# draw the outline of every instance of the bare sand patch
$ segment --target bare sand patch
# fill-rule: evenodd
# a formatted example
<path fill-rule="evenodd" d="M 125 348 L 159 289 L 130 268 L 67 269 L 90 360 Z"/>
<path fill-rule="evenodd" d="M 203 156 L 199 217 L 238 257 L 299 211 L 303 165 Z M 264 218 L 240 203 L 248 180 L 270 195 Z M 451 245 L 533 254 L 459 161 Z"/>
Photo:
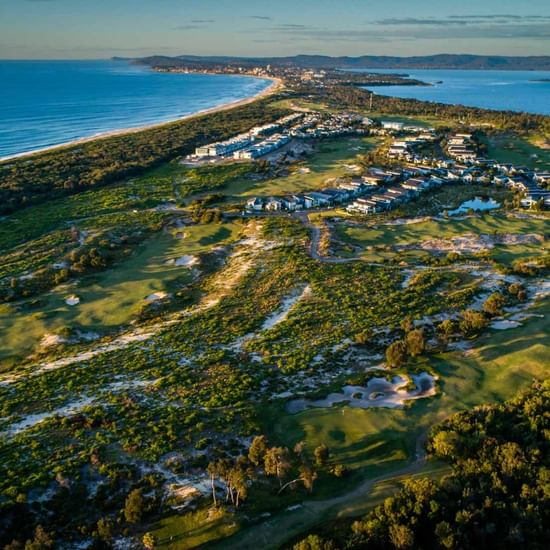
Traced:
<path fill-rule="evenodd" d="M 360 386 L 344 386 L 341 392 L 329 394 L 326 398 L 318 400 L 296 399 L 287 403 L 287 412 L 294 414 L 312 408 L 329 408 L 335 404 L 344 403 L 351 408 L 370 408 L 374 407 L 393 408 L 402 408 L 407 401 L 429 397 L 436 394 L 436 377 L 422 371 L 419 375 L 395 376 L 391 381 L 377 377 L 370 379 L 366 387 Z M 415 388 L 411 390 L 406 389 L 410 382 L 414 382 Z"/>
<path fill-rule="evenodd" d="M 76 295 L 70 295 L 72 296 L 68 296 L 65 300 L 65 303 L 70 306 L 74 306 L 79 304 L 80 302 L 80 298 Z"/>

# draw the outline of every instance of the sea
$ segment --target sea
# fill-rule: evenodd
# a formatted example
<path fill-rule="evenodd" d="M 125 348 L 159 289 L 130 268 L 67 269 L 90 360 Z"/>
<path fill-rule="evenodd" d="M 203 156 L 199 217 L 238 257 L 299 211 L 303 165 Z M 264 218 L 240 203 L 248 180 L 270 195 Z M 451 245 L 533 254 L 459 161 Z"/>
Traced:
<path fill-rule="evenodd" d="M 174 120 L 187 115 L 256 95 L 271 85 L 270 80 L 245 76 L 161 73 L 124 61 L 105 60 L 101 61 L 0 61 L 0 158 L 11 156 L 127 128 L 134 128 Z"/>
<path fill-rule="evenodd" d="M 393 69 L 391 70 L 365 70 L 359 72 L 366 72 L 390 74 L 405 74 L 412 78 L 431 84 L 433 86 L 384 86 L 370 88 L 377 94 L 451 104 L 458 104 L 489 109 L 506 110 L 550 115 L 550 72 L 534 71 L 435 70 L 405 70 Z"/>

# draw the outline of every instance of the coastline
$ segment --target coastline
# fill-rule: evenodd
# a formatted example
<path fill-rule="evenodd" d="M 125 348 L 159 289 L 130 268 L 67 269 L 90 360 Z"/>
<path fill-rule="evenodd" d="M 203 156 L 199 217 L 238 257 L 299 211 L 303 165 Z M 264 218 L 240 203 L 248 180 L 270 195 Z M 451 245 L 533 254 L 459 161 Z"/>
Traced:
<path fill-rule="evenodd" d="M 284 86 L 283 82 L 280 78 L 273 77 L 261 76 L 265 80 L 271 80 L 272 84 L 260 92 L 252 96 L 239 100 L 229 102 L 167 121 L 149 124 L 136 127 L 124 128 L 105 132 L 91 136 L 80 138 L 66 142 L 16 154 L 0 157 L 0 163 L 3 163 L 18 159 L 25 158 L 61 149 L 68 148 L 98 140 L 127 135 L 157 128 L 195 118 L 231 109 L 249 104 L 257 100 L 273 94 Z M 260 78 L 252 75 L 238 75 L 253 78 Z M 217 73 L 210 73 L 217 76 Z"/>

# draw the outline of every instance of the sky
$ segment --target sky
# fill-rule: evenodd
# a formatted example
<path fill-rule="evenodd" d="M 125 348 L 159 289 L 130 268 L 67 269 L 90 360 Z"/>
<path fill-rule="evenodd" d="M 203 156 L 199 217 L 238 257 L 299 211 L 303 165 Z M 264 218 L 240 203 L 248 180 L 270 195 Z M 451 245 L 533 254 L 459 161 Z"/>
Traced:
<path fill-rule="evenodd" d="M 405 56 L 441 53 L 463 53 L 501 55 L 550 55 L 550 0 L 183 0 L 0 0 L 0 59 L 104 59 L 113 56 L 134 57 L 150 55 L 186 55 L 282 56 L 300 54 L 351 55 L 392 55 Z"/>

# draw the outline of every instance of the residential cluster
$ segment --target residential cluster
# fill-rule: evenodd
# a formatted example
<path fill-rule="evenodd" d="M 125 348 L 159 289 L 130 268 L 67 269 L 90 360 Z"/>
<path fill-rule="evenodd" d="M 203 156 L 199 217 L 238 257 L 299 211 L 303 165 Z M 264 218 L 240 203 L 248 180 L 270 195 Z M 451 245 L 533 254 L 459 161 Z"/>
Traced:
<path fill-rule="evenodd" d="M 293 195 L 265 198 L 259 197 L 251 198 L 245 206 L 248 211 L 292 211 L 346 204 L 346 210 L 351 213 L 372 214 L 394 208 L 417 197 L 426 191 L 451 183 L 476 183 L 501 185 L 522 193 L 521 206 L 529 207 L 539 204 L 550 206 L 550 190 L 545 188 L 550 182 L 550 172 L 537 172 L 524 167 L 501 163 L 479 156 L 477 145 L 471 134 L 464 133 L 454 134 L 447 141 L 447 154 L 455 158 L 444 158 L 435 154 L 440 138 L 433 129 L 406 127 L 393 121 L 387 129 L 393 132 L 415 134 L 411 135 L 401 135 L 392 142 L 387 153 L 388 159 L 404 161 L 402 167 L 390 168 L 371 167 L 361 177 L 345 178 L 337 182 L 335 187 Z M 417 152 L 418 145 L 434 144 L 429 155 Z"/>
<path fill-rule="evenodd" d="M 281 148 L 293 139 L 305 139 L 335 137 L 348 134 L 367 134 L 365 127 L 373 123 L 370 119 L 355 114 L 347 114 L 295 113 L 280 119 L 275 123 L 253 128 L 249 132 L 235 136 L 225 141 L 212 143 L 195 148 L 195 158 L 204 159 L 213 159 L 232 158 L 240 160 L 250 160 L 259 158 Z"/>

